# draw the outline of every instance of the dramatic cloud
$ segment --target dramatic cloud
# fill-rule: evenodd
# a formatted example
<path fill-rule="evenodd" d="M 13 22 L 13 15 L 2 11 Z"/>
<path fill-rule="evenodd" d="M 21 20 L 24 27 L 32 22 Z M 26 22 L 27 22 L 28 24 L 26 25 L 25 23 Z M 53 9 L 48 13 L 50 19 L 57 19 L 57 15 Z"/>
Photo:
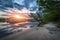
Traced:
<path fill-rule="evenodd" d="M 21 12 L 29 12 L 29 13 L 36 13 L 37 10 L 37 3 L 36 2 L 37 0 L 14 0 L 13 2 L 12 1 L 8 1 L 8 2 L 4 1 L 0 4 L 0 11 L 2 11 L 8 13 L 9 11 L 13 11 L 12 9 L 16 8 L 17 10 Z M 5 3 L 13 3 L 10 5 L 10 4 L 8 4 L 6 5 L 4 4 L 5 6 L 2 5 L 3 2 L 5 2 Z M 13 5 L 14 7 L 12 7 Z M 8 10 L 6 11 L 6 10 Z M 15 10 L 14 11 L 15 11 Z M 25 10 L 25 11 L 24 11 Z M 1 13 L 0 14 L 1 14 Z"/>
<path fill-rule="evenodd" d="M 13 1 L 21 5 L 24 5 L 23 1 L 25 0 L 15 0 Z"/>
<path fill-rule="evenodd" d="M 36 11 L 37 9 L 37 5 L 36 1 L 38 0 L 15 0 L 14 2 L 18 3 L 18 4 L 22 5 L 26 8 L 31 11 Z"/>

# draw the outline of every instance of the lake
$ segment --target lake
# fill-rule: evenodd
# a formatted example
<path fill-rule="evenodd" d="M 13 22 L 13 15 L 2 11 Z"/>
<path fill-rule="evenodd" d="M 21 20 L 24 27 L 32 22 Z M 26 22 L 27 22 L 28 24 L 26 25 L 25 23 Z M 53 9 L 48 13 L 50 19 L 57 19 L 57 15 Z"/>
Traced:
<path fill-rule="evenodd" d="M 4 25 L 4 23 L 0 23 L 0 39 L 1 37 L 5 37 L 5 36 L 13 34 L 13 33 L 22 31 L 21 29 L 20 31 L 20 26 L 21 28 L 22 29 L 28 27 L 37 27 L 38 23 L 39 22 L 31 22 L 25 23 L 26 22 L 18 24 L 21 25 L 18 27 L 14 27 L 10 24 L 5 23 Z"/>

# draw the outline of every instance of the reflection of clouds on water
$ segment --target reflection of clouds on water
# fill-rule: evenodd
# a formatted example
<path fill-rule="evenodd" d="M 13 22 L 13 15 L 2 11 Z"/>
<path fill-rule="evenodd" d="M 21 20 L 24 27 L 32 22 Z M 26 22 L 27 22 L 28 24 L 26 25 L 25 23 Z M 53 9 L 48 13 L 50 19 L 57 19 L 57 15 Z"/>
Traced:
<path fill-rule="evenodd" d="M 34 26 L 37 26 L 38 25 L 38 22 L 30 22 L 26 24 L 22 24 L 22 25 L 20 25 L 20 27 L 14 28 L 14 27 L 8 24 L 8 25 L 4 25 L 4 26 L 0 25 L 0 38 L 12 34 L 12 33 L 19 32 L 19 31 L 23 31 L 21 29 L 26 30 L 26 29 L 29 29 L 30 26 L 34 27 Z M 21 28 L 20 27 L 21 27 Z"/>
<path fill-rule="evenodd" d="M 21 26 L 19 27 L 29 26 L 36 27 L 38 24 L 38 22 L 29 22 L 25 23 L 17 23 Z"/>
<path fill-rule="evenodd" d="M 3 37 L 8 36 L 6 35 L 12 34 L 12 32 L 6 29 L 2 28 L 2 30 L 0 27 L 0 38 Z"/>

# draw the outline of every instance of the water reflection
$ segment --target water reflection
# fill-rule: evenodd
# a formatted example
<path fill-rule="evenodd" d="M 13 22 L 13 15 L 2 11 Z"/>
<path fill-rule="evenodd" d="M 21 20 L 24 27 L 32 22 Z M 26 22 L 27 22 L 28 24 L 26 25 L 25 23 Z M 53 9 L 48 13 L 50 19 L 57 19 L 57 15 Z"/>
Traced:
<path fill-rule="evenodd" d="M 38 25 L 38 22 L 20 22 L 22 23 L 17 23 L 12 26 L 16 26 L 23 27 L 26 26 L 33 26 L 34 27 Z"/>
<path fill-rule="evenodd" d="M 3 37 L 4 37 L 13 33 L 19 32 L 23 30 L 23 31 L 30 28 L 31 27 L 36 27 L 38 24 L 38 22 L 22 22 L 20 23 L 16 23 L 14 26 L 11 24 L 4 23 L 6 24 L 2 23 L 2 25 L 0 25 L 0 38 Z M 19 25 L 19 27 L 15 27 L 15 25 Z M 1 23 L 0 22 L 0 24 L 1 24 Z"/>

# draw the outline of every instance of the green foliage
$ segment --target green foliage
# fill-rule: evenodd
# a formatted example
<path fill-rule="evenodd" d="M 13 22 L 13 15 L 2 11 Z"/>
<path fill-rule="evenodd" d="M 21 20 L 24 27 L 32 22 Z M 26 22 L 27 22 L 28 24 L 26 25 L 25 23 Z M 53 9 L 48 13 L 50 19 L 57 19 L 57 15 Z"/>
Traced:
<path fill-rule="evenodd" d="M 43 20 L 45 21 L 49 21 L 60 22 L 60 2 L 59 1 L 47 0 L 43 1 L 45 0 L 38 0 L 39 10 L 41 10 L 45 13 Z M 45 10 L 42 10 L 43 8 Z"/>
<path fill-rule="evenodd" d="M 38 17 L 36 16 L 37 15 L 32 13 L 31 15 L 35 20 L 36 22 L 38 19 Z"/>
<path fill-rule="evenodd" d="M 31 15 L 34 19 L 34 20 L 39 21 L 41 20 L 41 17 L 39 13 L 34 14 L 33 12 Z"/>
<path fill-rule="evenodd" d="M 37 14 L 32 13 L 31 15 L 34 19 L 35 21 L 39 22 L 38 27 L 41 26 L 42 20 L 40 13 L 35 13 Z"/>

